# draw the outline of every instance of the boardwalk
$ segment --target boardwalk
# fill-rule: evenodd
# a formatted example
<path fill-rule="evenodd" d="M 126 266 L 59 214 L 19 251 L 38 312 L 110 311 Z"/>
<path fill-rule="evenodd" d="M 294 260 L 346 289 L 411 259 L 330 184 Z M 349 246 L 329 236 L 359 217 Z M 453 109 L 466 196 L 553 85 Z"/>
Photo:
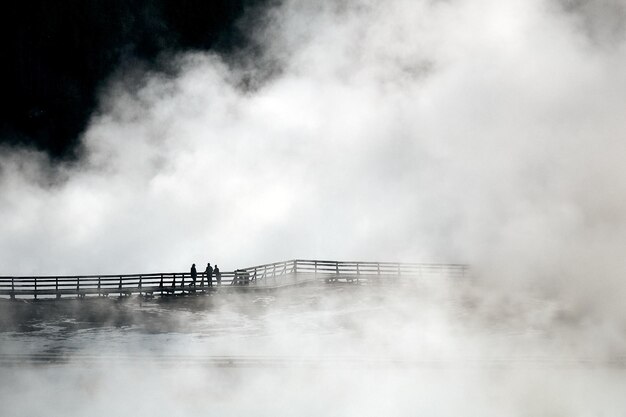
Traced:
<path fill-rule="evenodd" d="M 467 276 L 468 266 L 459 264 L 443 264 L 329 261 L 297 259 L 245 268 L 221 273 L 221 282 L 220 291 L 252 291 L 273 289 L 315 282 L 363 284 L 382 283 L 433 277 L 443 277 L 460 278 Z M 135 294 L 146 296 L 172 296 L 208 294 L 217 290 L 216 277 L 212 278 L 212 286 L 208 286 L 205 273 L 198 273 L 196 286 L 191 286 L 191 276 L 189 272 L 159 273 L 115 275 L 62 276 L 0 276 L 0 298 L 28 299 L 99 296 L 129 296 Z M 204 287 L 200 284 L 204 278 Z"/>

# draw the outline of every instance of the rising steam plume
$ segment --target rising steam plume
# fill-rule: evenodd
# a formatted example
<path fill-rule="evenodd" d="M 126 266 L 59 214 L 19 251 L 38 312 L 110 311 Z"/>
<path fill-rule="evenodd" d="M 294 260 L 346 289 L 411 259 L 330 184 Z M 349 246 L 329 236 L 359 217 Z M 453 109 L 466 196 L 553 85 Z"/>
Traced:
<path fill-rule="evenodd" d="M 583 350 L 613 354 L 623 347 L 625 326 L 623 305 L 626 243 L 626 178 L 623 160 L 626 150 L 623 110 L 626 106 L 626 39 L 624 35 L 624 6 L 618 1 L 379 1 L 313 2 L 286 1 L 247 18 L 255 22 L 251 51 L 227 59 L 210 52 L 181 53 L 169 59 L 167 72 L 123 67 L 102 91 L 98 108 L 81 140 L 83 158 L 70 164 L 52 164 L 45 154 L 13 147 L 3 147 L 0 159 L 0 264 L 4 274 L 103 273 L 186 269 L 192 262 L 216 261 L 225 269 L 296 257 L 414 261 L 453 261 L 470 263 L 477 279 L 471 298 L 496 317 L 520 293 L 554 301 L 558 307 L 547 323 L 564 323 L 571 340 L 586 339 Z"/>

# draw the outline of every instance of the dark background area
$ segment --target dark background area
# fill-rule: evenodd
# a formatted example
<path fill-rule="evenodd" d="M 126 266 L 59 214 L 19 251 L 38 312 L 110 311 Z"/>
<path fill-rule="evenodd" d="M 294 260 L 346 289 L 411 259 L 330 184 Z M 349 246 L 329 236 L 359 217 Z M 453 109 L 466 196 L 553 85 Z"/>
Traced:
<path fill-rule="evenodd" d="M 0 52 L 1 71 L 0 144 L 32 147 L 46 152 L 55 160 L 76 158 L 79 138 L 97 104 L 98 89 L 116 69 L 126 62 L 140 62 L 148 67 L 157 66 L 158 58 L 166 53 L 184 50 L 211 50 L 227 55 L 245 46 L 247 30 L 241 19 L 245 12 L 262 6 L 263 0 L 42 0 L 6 3 L 0 7 L 0 21 L 2 45 Z"/>

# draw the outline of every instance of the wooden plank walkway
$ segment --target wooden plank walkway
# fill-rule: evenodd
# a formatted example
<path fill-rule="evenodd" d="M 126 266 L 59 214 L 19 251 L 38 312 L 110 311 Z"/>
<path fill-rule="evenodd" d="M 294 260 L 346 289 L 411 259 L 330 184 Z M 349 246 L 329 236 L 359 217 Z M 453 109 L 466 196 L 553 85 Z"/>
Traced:
<path fill-rule="evenodd" d="M 402 279 L 406 280 L 435 277 L 465 278 L 468 274 L 468 266 L 460 264 L 438 264 L 309 260 L 298 259 L 261 265 L 221 273 L 221 282 L 218 283 L 216 276 L 210 277 L 211 286 L 204 273 L 198 273 L 196 286 L 192 285 L 190 272 L 107 275 L 63 276 L 0 276 L 0 298 L 28 299 L 97 296 L 106 297 L 112 295 L 122 297 L 136 294 L 146 296 L 172 296 L 208 294 L 220 289 L 243 291 L 267 290 L 315 282 L 366 284 Z"/>

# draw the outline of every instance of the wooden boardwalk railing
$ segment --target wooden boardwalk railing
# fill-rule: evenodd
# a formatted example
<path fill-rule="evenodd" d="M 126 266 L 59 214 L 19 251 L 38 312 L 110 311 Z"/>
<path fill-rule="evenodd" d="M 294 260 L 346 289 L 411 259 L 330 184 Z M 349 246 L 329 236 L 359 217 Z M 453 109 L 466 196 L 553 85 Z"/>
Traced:
<path fill-rule="evenodd" d="M 468 272 L 468 266 L 459 264 L 443 264 L 331 261 L 297 259 L 245 268 L 221 273 L 221 287 L 236 290 L 248 290 L 277 288 L 318 281 L 332 283 L 342 282 L 364 284 L 394 279 L 413 279 L 437 277 L 465 278 Z M 25 299 L 98 296 L 128 296 L 134 294 L 150 296 L 158 295 L 162 296 L 210 293 L 218 288 L 217 276 L 211 277 L 211 287 L 204 273 L 198 273 L 196 285 L 192 286 L 191 272 L 177 273 L 162 273 L 111 275 L 65 276 L 0 276 L 0 298 L 27 298 Z"/>

